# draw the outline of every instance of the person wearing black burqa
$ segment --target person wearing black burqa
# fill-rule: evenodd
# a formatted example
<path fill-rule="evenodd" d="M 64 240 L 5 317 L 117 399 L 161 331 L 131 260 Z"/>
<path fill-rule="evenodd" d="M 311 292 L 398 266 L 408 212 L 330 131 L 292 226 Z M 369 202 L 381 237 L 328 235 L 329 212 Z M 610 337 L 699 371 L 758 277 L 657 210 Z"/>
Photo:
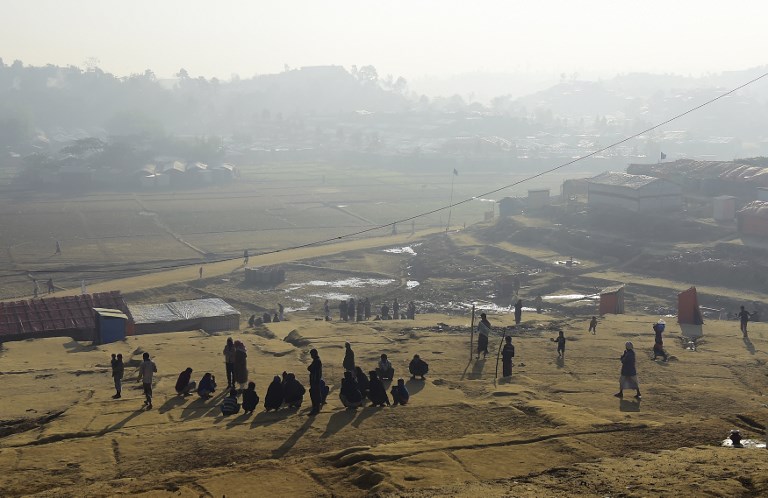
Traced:
<path fill-rule="evenodd" d="M 355 379 L 354 374 L 348 370 L 344 372 L 344 378 L 342 379 L 340 393 L 340 400 L 345 407 L 349 409 L 355 409 L 363 405 L 363 396 Z"/>
<path fill-rule="evenodd" d="M 512 336 L 505 336 L 505 344 L 501 352 L 502 360 L 503 377 L 510 377 L 512 374 L 512 360 L 515 355 L 515 349 L 512 343 Z"/>
<path fill-rule="evenodd" d="M 383 406 L 385 405 L 390 406 L 389 398 L 382 382 L 378 377 L 376 371 L 369 372 L 370 378 L 370 388 L 368 396 L 374 406 Z"/>
<path fill-rule="evenodd" d="M 273 380 L 269 386 L 265 397 L 264 404 L 265 411 L 274 410 L 279 409 L 283 402 L 284 396 L 282 382 L 280 376 L 274 376 Z"/>
<path fill-rule="evenodd" d="M 355 372 L 355 355 L 350 343 L 346 342 L 345 345 L 345 355 L 343 361 L 343 367 L 346 371 Z"/>
<path fill-rule="evenodd" d="M 303 397 L 306 391 L 305 387 L 298 381 L 293 373 L 287 373 L 283 391 L 284 397 L 284 403 L 290 408 L 300 408 L 303 402 Z"/>
<path fill-rule="evenodd" d="M 312 360 L 311 364 L 308 366 L 309 376 L 310 396 L 312 404 L 312 409 L 309 414 L 310 416 L 317 415 L 320 411 L 323 400 L 323 396 L 321 384 L 322 376 L 322 363 L 319 357 L 318 351 L 315 349 L 310 350 L 310 356 Z"/>
<path fill-rule="evenodd" d="M 355 368 L 355 375 L 358 386 L 363 398 L 367 397 L 370 387 L 370 382 L 368 378 L 360 366 Z"/>
<path fill-rule="evenodd" d="M 514 313 L 515 325 L 519 325 L 521 321 L 522 309 L 522 301 L 523 300 L 519 299 L 515 302 L 514 307 Z"/>

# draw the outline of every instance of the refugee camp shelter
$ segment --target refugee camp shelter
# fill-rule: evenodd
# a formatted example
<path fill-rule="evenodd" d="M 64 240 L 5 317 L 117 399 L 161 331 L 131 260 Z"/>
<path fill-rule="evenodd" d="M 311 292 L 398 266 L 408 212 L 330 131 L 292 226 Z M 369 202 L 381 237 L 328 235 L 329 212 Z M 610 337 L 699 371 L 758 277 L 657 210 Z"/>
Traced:
<path fill-rule="evenodd" d="M 126 316 L 126 333 L 130 332 L 130 314 L 123 298 L 119 291 L 90 294 L 25 300 L 13 302 L 0 302 L 0 341 L 17 340 L 51 337 L 68 337 L 80 341 L 97 341 L 96 316 L 93 308 L 105 308 L 119 311 Z"/>
<path fill-rule="evenodd" d="M 593 207 L 604 207 L 625 209 L 633 212 L 674 211 L 680 210 L 683 205 L 682 187 L 668 180 L 642 175 L 633 175 L 621 172 L 606 172 L 588 179 L 588 206 Z"/>
<path fill-rule="evenodd" d="M 216 298 L 208 298 L 206 299 L 190 300 L 157 304 L 131 305 L 129 309 L 134 323 L 135 334 L 144 334 L 196 330 L 200 329 L 210 332 L 234 330 L 239 330 L 240 322 L 240 313 L 222 299 Z"/>
<path fill-rule="evenodd" d="M 611 314 L 624 314 L 624 285 L 617 286 L 604 288 L 600 293 L 599 313 L 600 315 Z"/>
<path fill-rule="evenodd" d="M 259 285 L 277 285 L 281 283 L 285 280 L 286 273 L 285 270 L 279 267 L 253 267 L 251 268 L 245 268 L 245 282 L 250 284 Z"/>
<path fill-rule="evenodd" d="M 107 344 L 126 339 L 127 329 L 129 321 L 127 315 L 118 309 L 100 308 L 93 308 L 95 315 L 95 321 L 96 333 L 94 341 L 100 344 Z"/>
<path fill-rule="evenodd" d="M 507 217 L 511 216 L 520 215 L 524 209 L 524 205 L 523 201 L 519 198 L 509 197 L 504 197 L 498 201 L 499 207 L 499 217 Z"/>
<path fill-rule="evenodd" d="M 764 237 L 768 237 L 768 202 L 762 201 L 752 201 L 739 210 L 737 214 L 737 224 L 740 235 Z"/>
<path fill-rule="evenodd" d="M 733 196 L 724 196 L 726 195 L 713 198 L 713 219 L 716 221 L 731 221 L 735 219 L 736 215 L 736 204 L 737 198 Z"/>
<path fill-rule="evenodd" d="M 696 290 L 695 286 L 688 289 L 678 294 L 678 323 L 682 324 L 701 325 L 703 324 L 703 318 L 700 309 Z"/>
<path fill-rule="evenodd" d="M 539 189 L 529 190 L 526 205 L 527 210 L 534 210 L 541 209 L 549 205 L 550 205 L 550 189 L 546 188 L 547 189 Z"/>

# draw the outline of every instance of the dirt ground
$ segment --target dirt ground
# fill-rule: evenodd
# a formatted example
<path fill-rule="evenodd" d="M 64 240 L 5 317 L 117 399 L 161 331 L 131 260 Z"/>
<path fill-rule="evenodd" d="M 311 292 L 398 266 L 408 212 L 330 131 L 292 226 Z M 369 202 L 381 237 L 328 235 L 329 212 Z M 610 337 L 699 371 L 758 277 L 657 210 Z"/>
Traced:
<path fill-rule="evenodd" d="M 152 497 L 285 496 L 627 496 L 765 496 L 768 492 L 766 449 L 721 447 L 730 429 L 738 428 L 746 438 L 764 442 L 768 405 L 765 395 L 768 325 L 750 323 L 750 339 L 743 340 L 737 322 L 708 315 L 695 349 L 690 349 L 673 317 L 665 316 L 668 362 L 652 360 L 652 322 L 674 309 L 676 294 L 690 284 L 678 278 L 646 275 L 631 261 L 576 252 L 579 248 L 541 234 L 561 230 L 545 220 L 523 217 L 510 224 L 482 224 L 447 233 L 424 232 L 350 241 L 250 258 L 254 265 L 282 264 L 286 269 L 287 280 L 274 288 L 245 286 L 241 258 L 205 265 L 203 279 L 196 278 L 197 266 L 129 277 L 93 285 L 89 290 L 121 289 L 132 303 L 215 296 L 228 300 L 242 312 L 242 330 L 212 335 L 198 331 L 128 337 L 124 342 L 97 347 L 63 338 L 3 343 L 0 362 L 0 496 L 136 496 Z M 308 350 L 318 348 L 331 394 L 319 417 L 308 417 L 308 399 L 302 409 L 224 417 L 220 415 L 221 388 L 213 400 L 176 396 L 173 388 L 179 372 L 190 366 L 197 381 L 207 370 L 224 380 L 222 348 L 230 335 L 248 346 L 250 376 L 262 398 L 272 377 L 289 370 L 307 384 Z M 370 371 L 381 353 L 387 353 L 412 395 L 409 406 L 344 410 L 338 398 L 344 341 L 352 343 L 358 364 Z M 332 299 L 332 311 L 341 297 L 371 297 L 375 309 L 382 303 L 415 301 L 419 312 L 415 321 L 324 322 L 320 317 L 324 298 Z M 586 332 L 590 315 L 596 314 L 595 289 L 625 282 L 627 314 L 602 316 L 595 335 Z M 614 398 L 625 341 L 635 343 L 643 399 Z M 723 284 L 699 287 L 701 304 L 715 309 L 767 298 L 764 293 Z M 487 312 L 495 329 L 488 359 L 470 359 L 470 303 Z M 498 293 L 497 278 L 515 274 L 521 278 L 520 296 L 528 309 L 534 296 L 545 296 L 543 314 L 525 310 L 521 325 L 515 328 L 509 307 L 511 298 Z M 135 369 L 145 350 L 158 362 L 154 409 L 145 411 Z M 498 379 L 496 356 L 503 332 L 512 335 L 517 352 L 512 379 Z M 123 353 L 127 366 L 123 399 L 114 400 L 109 370 L 109 353 Z M 249 329 L 247 316 L 273 310 L 278 301 L 299 310 L 289 312 L 287 321 Z M 406 366 L 415 353 L 431 364 L 425 381 L 409 379 Z M 567 338 L 565 360 L 559 360 L 552 340 L 561 328 Z M 284 340 L 293 330 L 309 342 L 299 348 Z M 575 253 L 578 264 L 567 268 L 561 263 Z"/>
<path fill-rule="evenodd" d="M 126 494 L 146 496 L 360 496 L 371 494 L 399 496 L 666 496 L 758 496 L 768 491 L 766 450 L 720 448 L 730 428 L 739 428 L 745 437 L 762 440 L 767 411 L 765 394 L 767 327 L 755 323 L 747 345 L 732 321 L 710 322 L 696 351 L 683 349 L 678 327 L 670 325 L 665 344 L 672 358 L 668 363 L 651 360 L 652 316 L 609 316 L 599 322 L 596 336 L 586 332 L 586 321 L 525 313 L 521 329 L 513 333 L 517 354 L 511 380 L 495 379 L 498 336 L 492 337 L 490 358 L 469 361 L 468 316 L 419 315 L 415 321 L 324 322 L 298 314 L 287 321 L 266 326 L 275 336 L 248 330 L 222 335 L 188 332 L 131 337 L 121 343 L 92 347 L 63 338 L 7 343 L 2 353 L 0 451 L 0 495 L 103 496 Z M 250 375 L 262 397 L 271 377 L 287 369 L 306 382 L 309 347 L 318 348 L 332 392 L 319 417 L 308 417 L 308 402 L 299 410 L 223 417 L 218 409 L 221 393 L 211 400 L 176 396 L 172 388 L 179 372 L 190 365 L 198 378 L 207 370 L 224 379 L 221 351 L 227 335 L 240 339 L 248 346 Z M 344 341 L 352 342 L 358 364 L 372 370 L 378 355 L 386 352 L 413 395 L 409 406 L 345 411 L 337 398 Z M 643 400 L 616 399 L 619 355 L 627 339 L 636 345 Z M 158 366 L 154 410 L 144 410 L 134 371 L 143 351 L 150 352 Z M 123 399 L 113 401 L 108 354 L 122 352 L 128 364 Z M 407 362 L 416 353 L 431 364 L 426 381 L 408 379 Z M 565 360 L 559 361 L 551 340 L 560 326 L 568 339 Z M 293 329 L 312 343 L 299 349 L 282 340 Z M 513 324 L 508 314 L 490 316 L 499 329 Z"/>

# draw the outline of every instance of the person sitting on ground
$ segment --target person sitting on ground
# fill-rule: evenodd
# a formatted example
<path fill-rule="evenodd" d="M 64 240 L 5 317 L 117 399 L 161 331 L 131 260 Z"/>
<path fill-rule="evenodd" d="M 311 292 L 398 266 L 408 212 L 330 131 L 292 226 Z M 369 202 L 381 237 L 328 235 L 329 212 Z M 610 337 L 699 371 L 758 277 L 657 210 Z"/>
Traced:
<path fill-rule="evenodd" d="M 427 362 L 421 359 L 419 355 L 415 354 L 409 365 L 409 371 L 414 379 L 419 375 L 423 381 L 429 369 Z"/>
<path fill-rule="evenodd" d="M 282 381 L 280 376 L 274 376 L 273 380 L 269 386 L 265 397 L 264 404 L 265 411 L 275 410 L 279 409 L 283 402 L 284 397 Z"/>
<path fill-rule="evenodd" d="M 287 373 L 283 394 L 284 395 L 283 402 L 290 408 L 300 408 L 303 402 L 303 397 L 306 391 L 305 387 L 298 381 L 293 373 Z"/>
<path fill-rule="evenodd" d="M 397 380 L 397 385 L 393 386 L 391 390 L 391 394 L 393 399 L 393 406 L 402 405 L 406 405 L 409 400 L 409 393 L 406 387 L 403 378 Z"/>
<path fill-rule="evenodd" d="M 319 383 L 319 387 L 321 398 L 321 405 L 325 405 L 327 402 L 327 397 L 330 391 L 330 389 L 325 382 L 323 378 L 321 378 Z"/>
<path fill-rule="evenodd" d="M 271 315 L 267 312 L 266 312 L 262 314 L 262 319 L 263 323 L 271 323 Z"/>
<path fill-rule="evenodd" d="M 175 387 L 177 394 L 185 396 L 191 394 L 197 388 L 196 382 L 191 380 L 191 377 L 193 372 L 192 368 L 188 368 L 181 372 L 177 380 Z"/>
<path fill-rule="evenodd" d="M 376 371 L 369 372 L 370 377 L 370 381 L 368 397 L 372 403 L 372 405 L 380 407 L 384 405 L 390 406 L 390 402 L 387 393 L 381 380 L 379 379 Z"/>
<path fill-rule="evenodd" d="M 376 369 L 378 377 L 382 380 L 393 380 L 395 371 L 391 363 L 388 359 L 386 354 L 381 354 L 380 360 Z"/>
<path fill-rule="evenodd" d="M 355 409 L 363 405 L 363 396 L 353 375 L 349 370 L 344 372 L 344 379 L 342 379 L 340 393 L 339 397 L 343 405 L 344 406 L 349 409 Z"/>
<path fill-rule="evenodd" d="M 255 409 L 258 404 L 260 399 L 255 390 L 255 383 L 250 381 L 247 388 L 242 394 L 243 397 L 242 402 L 242 408 L 245 413 L 252 413 Z"/>
<path fill-rule="evenodd" d="M 222 415 L 226 416 L 235 414 L 240 411 L 240 405 L 237 399 L 237 390 L 231 389 L 228 396 L 224 398 L 220 407 Z"/>
<path fill-rule="evenodd" d="M 743 446 L 741 442 L 742 440 L 742 436 L 739 429 L 734 429 L 732 430 L 731 430 L 728 437 L 731 441 L 733 447 L 738 448 L 742 448 Z"/>
<path fill-rule="evenodd" d="M 358 387 L 363 397 L 366 398 L 368 394 L 370 387 L 370 382 L 368 378 L 364 372 L 361 367 L 357 366 L 355 370 L 355 376 Z"/>
<path fill-rule="evenodd" d="M 198 395 L 202 398 L 206 399 L 210 398 L 216 389 L 216 384 L 215 377 L 210 373 L 205 373 L 200 382 L 197 391 Z"/>

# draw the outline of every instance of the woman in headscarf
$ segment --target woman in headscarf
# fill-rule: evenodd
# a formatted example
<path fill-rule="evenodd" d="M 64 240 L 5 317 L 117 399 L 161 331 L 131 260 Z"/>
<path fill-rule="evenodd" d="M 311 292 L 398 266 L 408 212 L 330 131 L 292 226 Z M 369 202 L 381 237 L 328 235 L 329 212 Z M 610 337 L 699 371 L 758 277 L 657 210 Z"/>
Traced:
<path fill-rule="evenodd" d="M 248 382 L 247 354 L 245 345 L 240 340 L 234 342 L 235 351 L 234 366 L 234 376 L 233 383 L 236 382 L 240 385 L 240 389 L 244 390 Z"/>
<path fill-rule="evenodd" d="M 477 352 L 476 359 L 479 359 L 481 353 L 483 353 L 484 359 L 488 356 L 488 343 L 489 337 L 491 330 L 491 325 L 487 318 L 486 312 L 480 314 L 481 319 L 478 325 L 478 339 Z"/>
<path fill-rule="evenodd" d="M 641 399 L 641 395 L 638 382 L 635 361 L 635 354 L 632 342 L 625 342 L 625 350 L 620 359 L 622 364 L 620 379 L 620 388 L 619 392 L 615 394 L 616 397 L 623 398 L 623 389 L 636 389 L 636 394 L 635 398 Z"/>
<path fill-rule="evenodd" d="M 345 346 L 345 355 L 343 361 L 343 367 L 346 371 L 355 372 L 355 356 L 350 343 L 346 341 Z"/>
<path fill-rule="evenodd" d="M 344 378 L 342 379 L 340 393 L 339 397 L 342 403 L 346 408 L 355 409 L 363 405 L 363 396 L 360 391 L 359 387 L 351 371 L 348 370 L 344 372 Z"/>
<path fill-rule="evenodd" d="M 215 377 L 210 373 L 205 373 L 198 386 L 197 392 L 200 397 L 205 399 L 210 398 L 215 391 L 217 386 L 216 387 Z"/>
<path fill-rule="evenodd" d="M 280 376 L 274 376 L 273 380 L 269 386 L 265 397 L 264 404 L 265 411 L 274 410 L 279 409 L 283 402 L 284 396 L 282 382 Z"/>
<path fill-rule="evenodd" d="M 389 398 L 383 384 L 379 378 L 376 371 L 369 372 L 370 378 L 370 388 L 368 396 L 374 406 L 381 406 L 385 405 L 390 406 Z"/>
<path fill-rule="evenodd" d="M 415 354 L 409 365 L 409 371 L 414 379 L 419 375 L 423 381 L 425 376 L 428 372 L 428 363 L 422 360 L 418 354 Z"/>
<path fill-rule="evenodd" d="M 284 389 L 283 393 L 284 397 L 284 403 L 290 408 L 300 408 L 303 402 L 303 397 L 306 392 L 305 387 L 298 381 L 293 373 L 288 373 L 284 385 Z"/>

